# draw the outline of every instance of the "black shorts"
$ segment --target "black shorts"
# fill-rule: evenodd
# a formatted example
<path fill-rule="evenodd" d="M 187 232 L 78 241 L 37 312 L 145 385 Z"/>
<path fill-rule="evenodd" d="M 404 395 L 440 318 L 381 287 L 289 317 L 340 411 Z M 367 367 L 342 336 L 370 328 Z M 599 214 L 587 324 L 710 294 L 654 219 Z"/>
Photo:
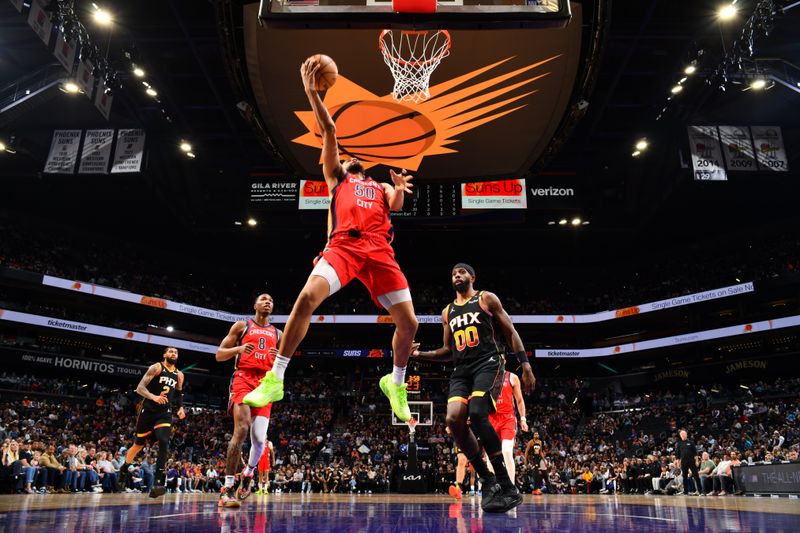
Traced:
<path fill-rule="evenodd" d="M 496 354 L 490 357 L 467 363 L 463 363 L 456 366 L 450 378 L 448 399 L 448 403 L 459 402 L 466 404 L 473 398 L 486 397 L 491 398 L 491 406 L 493 410 L 501 392 L 505 370 L 505 361 L 502 355 Z"/>
<path fill-rule="evenodd" d="M 153 411 L 142 409 L 137 418 L 135 433 L 134 443 L 138 445 L 143 445 L 149 440 L 153 440 L 153 434 L 154 430 L 164 427 L 171 428 L 172 414 L 170 411 Z"/>

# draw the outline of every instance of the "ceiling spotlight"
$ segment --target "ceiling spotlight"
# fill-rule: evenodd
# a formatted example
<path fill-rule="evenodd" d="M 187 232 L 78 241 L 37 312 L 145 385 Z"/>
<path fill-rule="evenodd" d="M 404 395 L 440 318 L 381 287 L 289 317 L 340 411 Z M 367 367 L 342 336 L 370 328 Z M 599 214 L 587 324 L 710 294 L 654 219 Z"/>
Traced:
<path fill-rule="evenodd" d="M 197 156 L 192 152 L 187 152 L 186 154 L 189 158 L 193 159 Z"/>
<path fill-rule="evenodd" d="M 638 150 L 634 150 L 636 151 L 632 152 L 632 157 L 638 157 L 641 153 L 642 152 Z"/>
<path fill-rule="evenodd" d="M 571 224 L 574 226 L 578 226 L 580 225 L 582 221 L 580 218 L 577 217 L 572 219 Z"/>
<path fill-rule="evenodd" d="M 758 90 L 764 89 L 766 87 L 767 83 L 766 79 L 761 78 L 757 78 L 757 79 L 752 80 L 750 84 L 751 89 Z"/>
<path fill-rule="evenodd" d="M 191 152 L 192 150 L 192 145 L 185 141 L 182 141 L 180 145 L 180 149 L 184 152 Z"/>
<path fill-rule="evenodd" d="M 174 331 L 174 327 L 172 326 L 167 326 L 166 330 L 169 332 L 173 332 Z"/>
<path fill-rule="evenodd" d="M 96 9 L 93 15 L 96 22 L 101 25 L 110 25 L 113 21 L 110 13 L 104 9 L 98 8 L 95 5 Z"/>
<path fill-rule="evenodd" d="M 134 75 L 141 78 L 145 76 L 145 74 L 144 70 L 138 67 L 135 67 L 133 70 Z"/>
<path fill-rule="evenodd" d="M 683 84 L 688 78 L 687 77 L 683 77 L 679 82 L 679 84 Z"/>
<path fill-rule="evenodd" d="M 732 4 L 724 6 L 719 9 L 718 14 L 719 19 L 724 20 L 729 20 L 735 17 L 737 13 L 737 8 Z"/>
<path fill-rule="evenodd" d="M 1 140 L 0 142 L 0 152 L 2 152 L 6 150 L 6 146 Z"/>
<path fill-rule="evenodd" d="M 677 94 L 681 92 L 683 89 L 684 88 L 680 85 L 676 85 L 672 87 L 670 92 L 673 94 Z"/>
<path fill-rule="evenodd" d="M 558 223 L 563 226 L 564 225 L 566 225 L 568 221 L 566 220 L 568 219 L 560 219 Z"/>
<path fill-rule="evenodd" d="M 257 221 L 253 218 L 249 218 L 247 222 L 248 225 L 252 227 L 256 226 L 257 225 Z"/>
<path fill-rule="evenodd" d="M 691 75 L 695 73 L 696 71 L 696 66 L 694 65 L 689 65 L 684 69 L 684 73 L 687 75 Z"/>
<path fill-rule="evenodd" d="M 590 222 L 586 220 L 581 223 L 581 224 L 585 226 L 585 225 L 589 225 L 590 223 Z"/>
<path fill-rule="evenodd" d="M 242 224 L 242 222 L 240 221 L 235 221 L 234 224 L 238 226 L 241 226 Z"/>
<path fill-rule="evenodd" d="M 645 150 L 648 146 L 648 141 L 645 139 L 641 139 L 635 144 L 635 148 L 640 151 Z"/>
<path fill-rule="evenodd" d="M 65 82 L 61 87 L 62 91 L 67 93 L 74 94 L 79 92 L 80 90 L 79 86 L 76 83 L 72 82 Z"/>
<path fill-rule="evenodd" d="M 555 225 L 556 223 L 556 221 L 548 221 L 548 223 L 546 224 L 551 225 Z"/>
<path fill-rule="evenodd" d="M 158 93 L 157 92 L 156 90 L 151 87 L 148 87 L 146 90 L 146 94 L 147 94 L 152 97 L 156 97 Z"/>

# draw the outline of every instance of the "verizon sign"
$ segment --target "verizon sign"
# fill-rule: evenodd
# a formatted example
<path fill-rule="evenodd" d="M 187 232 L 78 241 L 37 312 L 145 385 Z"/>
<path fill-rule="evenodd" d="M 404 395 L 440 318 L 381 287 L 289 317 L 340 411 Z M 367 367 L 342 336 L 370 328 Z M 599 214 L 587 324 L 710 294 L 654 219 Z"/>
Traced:
<path fill-rule="evenodd" d="M 527 199 L 525 183 L 525 179 L 513 179 L 500 181 L 463 183 L 461 193 L 462 209 L 523 209 L 527 207 Z"/>

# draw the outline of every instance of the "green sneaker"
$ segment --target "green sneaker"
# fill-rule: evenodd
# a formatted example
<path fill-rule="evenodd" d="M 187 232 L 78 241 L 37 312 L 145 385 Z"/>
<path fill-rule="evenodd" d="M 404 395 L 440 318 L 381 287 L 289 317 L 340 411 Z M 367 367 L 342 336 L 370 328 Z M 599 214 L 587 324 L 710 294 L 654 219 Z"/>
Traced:
<path fill-rule="evenodd" d="M 268 371 L 264 377 L 260 380 L 260 384 L 243 398 L 243 403 L 252 407 L 262 407 L 268 404 L 282 400 L 284 396 L 284 381 L 277 378 L 273 371 Z"/>
<path fill-rule="evenodd" d="M 381 378 L 379 384 L 382 391 L 386 395 L 397 418 L 403 422 L 407 422 L 411 417 L 411 413 L 408 404 L 407 398 L 406 383 L 399 385 L 395 385 L 392 381 L 392 374 L 387 374 Z"/>

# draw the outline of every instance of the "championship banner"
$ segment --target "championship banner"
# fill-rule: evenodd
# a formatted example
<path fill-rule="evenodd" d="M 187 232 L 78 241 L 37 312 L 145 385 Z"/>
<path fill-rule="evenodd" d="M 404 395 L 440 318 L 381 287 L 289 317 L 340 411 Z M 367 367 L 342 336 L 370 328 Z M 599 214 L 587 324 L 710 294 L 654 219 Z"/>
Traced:
<path fill-rule="evenodd" d="M 31 4 L 31 8 L 28 19 L 28 23 L 31 27 L 45 44 L 49 46 L 50 36 L 51 38 L 52 24 L 49 16 L 44 10 L 43 0 L 32 0 Z"/>
<path fill-rule="evenodd" d="M 87 59 L 82 59 L 79 63 L 76 78 L 76 82 L 87 97 L 91 100 L 95 82 L 95 79 L 93 75 L 94 69 L 94 65 Z"/>
<path fill-rule="evenodd" d="M 217 346 L 178 339 L 170 337 L 164 337 L 160 336 L 85 323 L 76 322 L 8 310 L 0 309 L 0 320 L 68 331 L 117 339 L 164 346 L 173 346 L 180 349 L 184 349 L 198 352 L 216 354 Z"/>
<path fill-rule="evenodd" d="M 705 181 L 727 181 L 727 176 L 723 164 L 723 159 L 716 126 L 689 126 L 688 131 L 694 175 L 694 180 Z"/>
<path fill-rule="evenodd" d="M 21 13 L 23 5 L 23 0 L 10 0 L 11 4 L 15 7 L 17 11 Z"/>
<path fill-rule="evenodd" d="M 574 359 L 598 357 L 602 357 L 642 351 L 657 348 L 661 348 L 749 334 L 791 327 L 800 326 L 800 314 L 789 317 L 778 319 L 745 324 L 686 334 L 676 336 L 601 348 L 577 349 L 566 348 L 554 349 L 535 349 L 536 358 L 567 358 Z"/>
<path fill-rule="evenodd" d="M 82 130 L 55 130 L 48 157 L 44 170 L 45 173 L 60 174 L 73 174 L 77 160 L 80 141 Z"/>
<path fill-rule="evenodd" d="M 745 127 L 731 126 L 719 126 L 719 133 L 726 164 L 726 168 L 730 171 L 756 171 L 757 167 L 756 160 L 749 128 Z"/>
<path fill-rule="evenodd" d="M 303 210 L 328 210 L 330 203 L 330 197 L 326 181 L 300 180 L 300 189 L 298 209 Z"/>
<path fill-rule="evenodd" d="M 79 174 L 107 174 L 114 134 L 114 129 L 98 129 L 96 130 L 87 130 L 85 135 L 80 164 L 78 171 Z"/>
<path fill-rule="evenodd" d="M 94 105 L 100 112 L 107 121 L 109 118 L 113 99 L 112 95 L 106 93 L 107 86 L 104 77 L 100 76 L 98 85 L 94 101 Z"/>
<path fill-rule="evenodd" d="M 727 297 L 754 292 L 754 284 L 750 282 L 737 285 L 711 290 L 599 313 L 582 315 L 512 315 L 512 321 L 521 324 L 573 324 L 594 323 L 684 306 Z M 87 294 L 123 301 L 226 322 L 233 322 L 246 319 L 249 315 L 239 315 L 171 301 L 160 298 L 141 295 L 122 290 L 46 275 L 42 275 L 42 285 L 81 292 Z M 393 324 L 391 316 L 387 315 L 313 315 L 311 324 Z M 441 324 L 441 315 L 418 315 L 417 319 L 422 324 Z M 272 321 L 278 323 L 285 323 L 289 315 L 272 315 Z"/>
<path fill-rule="evenodd" d="M 77 46 L 75 41 L 68 41 L 64 33 L 59 33 L 56 42 L 54 50 L 54 55 L 71 76 L 73 70 Z"/>
<path fill-rule="evenodd" d="M 751 129 L 753 140 L 756 150 L 756 154 L 759 166 L 762 170 L 777 171 L 784 172 L 788 171 L 788 158 L 782 138 L 781 128 L 777 126 L 772 127 L 756 126 L 752 126 Z"/>
<path fill-rule="evenodd" d="M 527 199 L 525 179 L 514 179 L 502 181 L 462 183 L 461 190 L 461 209 L 523 209 L 527 207 Z"/>
<path fill-rule="evenodd" d="M 145 131 L 141 129 L 119 129 L 117 135 L 116 151 L 111 171 L 112 174 L 121 173 L 129 173 L 140 172 L 143 159 L 145 139 Z"/>
<path fill-rule="evenodd" d="M 275 177 L 263 176 L 256 174 L 251 174 L 252 181 L 250 187 L 249 199 L 251 206 L 256 207 L 272 208 L 285 206 L 293 204 L 298 200 L 298 181 L 289 179 L 285 175 L 276 180 Z"/>

